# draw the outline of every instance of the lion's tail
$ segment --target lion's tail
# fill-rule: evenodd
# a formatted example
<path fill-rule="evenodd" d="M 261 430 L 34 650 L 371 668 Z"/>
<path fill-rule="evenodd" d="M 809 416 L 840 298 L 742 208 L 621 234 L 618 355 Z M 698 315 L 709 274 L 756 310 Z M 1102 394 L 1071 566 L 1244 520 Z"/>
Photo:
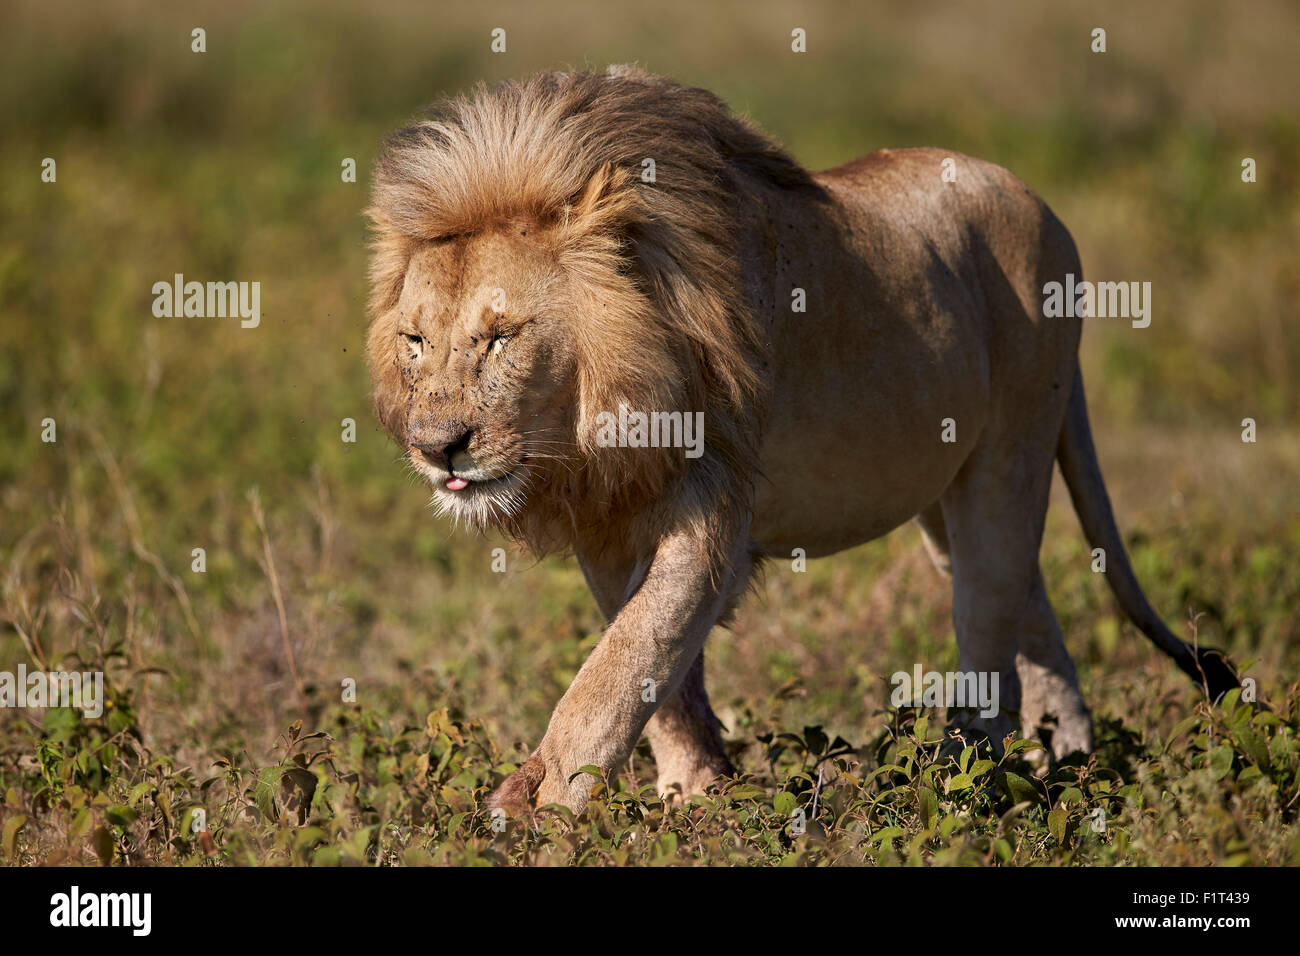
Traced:
<path fill-rule="evenodd" d="M 1133 623 L 1214 699 L 1239 685 L 1238 677 L 1228 659 L 1218 650 L 1193 647 L 1177 638 L 1165 625 L 1150 606 L 1135 577 L 1114 518 L 1092 439 L 1081 372 L 1076 368 L 1065 420 L 1057 447 L 1057 459 L 1081 524 L 1091 547 L 1104 549 L 1107 581 L 1121 608 Z"/>

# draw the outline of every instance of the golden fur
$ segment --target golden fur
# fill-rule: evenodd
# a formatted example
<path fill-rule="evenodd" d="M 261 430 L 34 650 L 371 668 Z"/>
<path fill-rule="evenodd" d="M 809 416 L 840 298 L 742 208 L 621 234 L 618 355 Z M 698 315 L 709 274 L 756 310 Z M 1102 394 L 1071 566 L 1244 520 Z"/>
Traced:
<path fill-rule="evenodd" d="M 759 557 L 820 556 L 878 537 L 915 516 L 940 569 L 952 575 L 960 670 L 1001 676 L 998 713 L 958 724 L 1000 745 L 1016 713 L 1027 735 L 1049 731 L 1055 756 L 1092 747 L 1091 723 L 1037 563 L 1054 462 L 1060 464 L 1090 542 L 1108 555 L 1107 578 L 1126 614 L 1189 674 L 1205 673 L 1206 662 L 1171 634 L 1148 605 L 1128 565 L 1093 451 L 1078 363 L 1079 320 L 1043 317 L 1043 284 L 1082 273 L 1071 236 L 1041 200 L 1006 170 L 959 154 L 928 149 L 884 151 L 812 176 L 710 94 L 621 67 L 602 74 L 545 74 L 452 100 L 390 139 L 375 166 L 372 316 L 367 345 L 378 415 L 445 510 L 474 526 L 495 525 L 537 550 L 573 550 L 610 626 L 558 704 L 535 753 L 495 794 L 495 804 L 518 812 L 534 801 L 582 808 L 590 782 L 580 766 L 618 767 L 644 732 L 650 739 L 663 792 L 700 790 L 731 767 L 704 689 L 704 639 L 741 599 Z M 704 413 L 704 455 L 689 461 L 679 449 L 601 447 L 596 418 L 620 407 Z M 1209 665 L 1211 690 L 1221 693 L 1234 678 Z M 655 182 L 641 180 L 644 159 L 655 160 Z M 807 312 L 792 310 L 792 290 L 805 295 Z"/>

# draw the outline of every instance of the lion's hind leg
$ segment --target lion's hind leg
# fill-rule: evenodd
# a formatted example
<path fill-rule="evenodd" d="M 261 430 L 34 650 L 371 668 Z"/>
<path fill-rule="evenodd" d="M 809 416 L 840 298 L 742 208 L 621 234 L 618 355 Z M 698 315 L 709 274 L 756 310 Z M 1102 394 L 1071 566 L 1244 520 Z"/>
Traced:
<path fill-rule="evenodd" d="M 1078 689 L 1076 673 L 1043 583 L 1038 557 L 1053 462 L 1045 455 L 1041 468 L 990 444 L 976 450 L 941 499 L 953 572 L 953 614 L 962 671 L 998 677 L 997 714 L 974 715 L 967 723 L 971 730 L 987 734 L 1000 749 L 1002 736 L 1012 728 L 1009 712 L 1018 710 L 1024 735 L 1047 741 L 1055 758 L 1072 752 L 1092 750 L 1092 721 Z"/>
<path fill-rule="evenodd" d="M 647 724 L 645 731 L 650 743 L 658 772 L 657 791 L 667 799 L 679 799 L 694 794 L 701 794 L 720 777 L 732 776 L 734 770 L 723 745 L 720 723 L 711 708 L 705 688 L 704 675 L 704 653 L 702 649 L 682 684 L 672 696 L 664 702 Z"/>

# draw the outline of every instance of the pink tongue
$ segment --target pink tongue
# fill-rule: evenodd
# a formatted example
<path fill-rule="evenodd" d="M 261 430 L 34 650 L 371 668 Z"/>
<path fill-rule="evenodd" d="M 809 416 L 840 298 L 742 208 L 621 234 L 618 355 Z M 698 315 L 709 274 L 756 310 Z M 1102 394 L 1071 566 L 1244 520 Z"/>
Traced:
<path fill-rule="evenodd" d="M 457 491 L 461 490 L 467 487 L 470 483 L 465 479 L 458 476 L 454 476 L 447 479 L 445 486 L 448 490 Z"/>

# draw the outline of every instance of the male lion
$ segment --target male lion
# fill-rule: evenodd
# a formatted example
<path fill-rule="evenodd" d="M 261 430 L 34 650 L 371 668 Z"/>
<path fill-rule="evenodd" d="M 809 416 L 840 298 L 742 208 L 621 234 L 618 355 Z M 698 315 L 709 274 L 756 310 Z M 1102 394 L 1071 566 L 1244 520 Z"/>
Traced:
<path fill-rule="evenodd" d="M 1000 745 L 1017 710 L 1026 735 L 1049 731 L 1055 756 L 1092 747 L 1091 722 L 1037 563 L 1054 460 L 1059 463 L 1090 544 L 1105 549 L 1110 587 L 1135 625 L 1214 695 L 1236 684 L 1230 666 L 1177 640 L 1149 607 L 1127 561 L 1093 449 L 1078 362 L 1079 319 L 1044 319 L 1040 289 L 1082 269 L 1069 233 L 1031 189 L 997 165 L 934 149 L 885 150 L 813 175 L 711 94 L 622 66 L 600 74 L 546 73 L 452 100 L 388 140 L 376 165 L 373 204 L 372 318 L 367 344 L 378 418 L 433 487 L 439 508 L 474 527 L 496 526 L 536 552 L 573 551 L 610 624 L 557 706 L 536 752 L 494 794 L 494 803 L 517 813 L 534 801 L 583 808 L 591 781 L 578 767 L 619 767 L 645 731 L 657 762 L 660 791 L 698 792 L 731 769 L 704 689 L 703 646 L 712 626 L 729 618 L 762 556 L 827 555 L 880 536 L 916 516 L 933 559 L 952 579 L 961 670 L 999 675 L 1002 711 L 963 724 Z M 667 442 L 608 441 L 608 416 L 630 411 L 704 413 L 704 455 L 691 459 Z M 940 177 L 947 156 L 956 159 L 954 183 Z"/>

